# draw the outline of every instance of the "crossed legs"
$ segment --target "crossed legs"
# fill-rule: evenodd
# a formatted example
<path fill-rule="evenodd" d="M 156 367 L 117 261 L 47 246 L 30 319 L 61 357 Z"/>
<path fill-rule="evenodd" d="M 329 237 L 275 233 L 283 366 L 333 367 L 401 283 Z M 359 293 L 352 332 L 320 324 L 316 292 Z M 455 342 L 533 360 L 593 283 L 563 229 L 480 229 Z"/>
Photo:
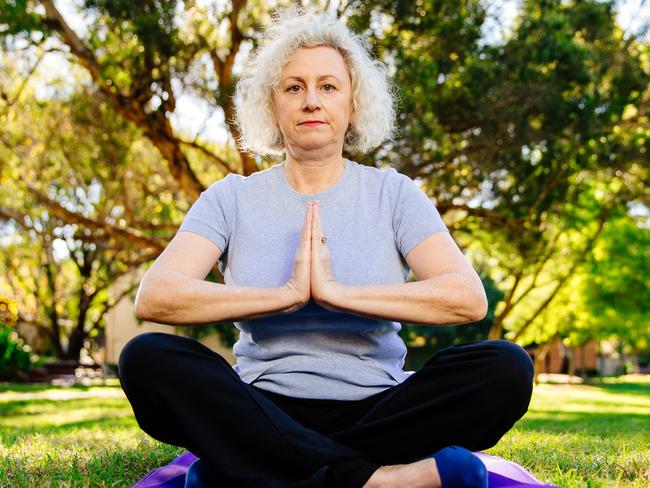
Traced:
<path fill-rule="evenodd" d="M 226 486 L 321 487 L 337 486 L 361 488 L 381 466 L 413 463 L 448 445 L 459 445 L 471 450 L 482 450 L 494 445 L 527 410 L 532 390 L 532 362 L 523 349 L 507 341 L 479 341 L 453 346 L 434 354 L 421 369 L 402 383 L 358 402 L 341 402 L 350 413 L 333 424 L 320 422 L 322 415 L 302 400 L 270 393 L 243 382 L 225 359 L 196 340 L 166 333 L 146 333 L 133 338 L 124 348 L 119 359 L 119 377 L 140 427 L 155 439 L 186 448 L 208 463 L 218 481 Z"/>

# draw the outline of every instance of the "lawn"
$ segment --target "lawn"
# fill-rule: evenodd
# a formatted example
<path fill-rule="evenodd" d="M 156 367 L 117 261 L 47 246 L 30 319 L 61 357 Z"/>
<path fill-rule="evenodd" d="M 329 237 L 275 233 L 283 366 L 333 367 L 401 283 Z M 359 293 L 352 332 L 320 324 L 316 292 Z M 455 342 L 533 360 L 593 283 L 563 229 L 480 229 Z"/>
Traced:
<path fill-rule="evenodd" d="M 117 383 L 108 386 L 59 388 L 30 385 L 0 385 L 0 487 L 85 486 L 130 486 L 150 470 L 168 462 L 183 452 L 183 448 L 165 445 L 153 439 L 138 428 L 129 405 Z M 497 445 L 485 452 L 512 460 L 527 468 L 540 480 L 566 487 L 650 487 L 650 378 L 629 376 L 609 379 L 590 385 L 541 384 L 536 387 L 529 411 Z"/>

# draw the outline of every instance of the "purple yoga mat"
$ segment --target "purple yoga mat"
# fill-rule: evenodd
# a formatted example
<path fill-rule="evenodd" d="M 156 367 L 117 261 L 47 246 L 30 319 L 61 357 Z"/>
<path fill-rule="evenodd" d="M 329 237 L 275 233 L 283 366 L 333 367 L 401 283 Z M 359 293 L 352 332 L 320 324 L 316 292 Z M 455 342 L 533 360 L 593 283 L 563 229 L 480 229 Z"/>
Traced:
<path fill-rule="evenodd" d="M 522 467 L 515 463 L 496 456 L 489 455 L 482 452 L 473 452 L 483 462 L 488 470 L 488 488 L 507 488 L 546 487 L 561 488 L 555 485 L 547 485 L 542 483 Z M 185 474 L 189 465 L 198 458 L 190 452 L 186 452 L 165 466 L 153 470 L 133 486 L 133 488 L 184 488 Z"/>

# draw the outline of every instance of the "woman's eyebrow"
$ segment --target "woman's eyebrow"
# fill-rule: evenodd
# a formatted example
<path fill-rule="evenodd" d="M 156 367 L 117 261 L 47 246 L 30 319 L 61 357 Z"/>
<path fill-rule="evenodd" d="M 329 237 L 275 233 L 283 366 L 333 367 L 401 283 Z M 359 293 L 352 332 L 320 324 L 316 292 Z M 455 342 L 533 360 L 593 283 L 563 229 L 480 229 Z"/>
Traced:
<path fill-rule="evenodd" d="M 296 76 L 287 76 L 289 77 L 285 77 L 283 81 L 293 80 L 292 79 L 304 82 L 305 81 L 302 77 Z M 335 75 L 327 74 L 328 75 L 323 75 L 318 77 L 318 81 L 319 80 L 327 78 L 333 78 L 337 81 L 340 82 L 340 81 Z"/>

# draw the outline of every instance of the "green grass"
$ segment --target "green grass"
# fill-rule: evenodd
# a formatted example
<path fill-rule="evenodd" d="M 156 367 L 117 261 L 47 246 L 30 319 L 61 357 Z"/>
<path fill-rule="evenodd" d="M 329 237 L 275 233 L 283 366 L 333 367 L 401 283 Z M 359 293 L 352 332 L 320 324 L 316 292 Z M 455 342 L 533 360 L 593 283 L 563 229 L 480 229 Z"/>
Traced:
<path fill-rule="evenodd" d="M 186 450 L 158 442 L 140 430 L 133 416 L 131 406 L 123 396 L 105 397 L 109 394 L 121 396 L 121 389 L 113 381 L 113 386 L 60 388 L 26 385 L 0 386 L 0 487 L 87 486 L 107 486 L 121 487 L 130 486 L 150 470 L 169 462 Z M 72 394 L 88 394 L 96 396 L 88 398 L 51 399 L 47 397 L 66 392 Z"/>
<path fill-rule="evenodd" d="M 185 449 L 160 443 L 140 430 L 117 382 L 104 387 L 53 388 L 35 385 L 0 385 L 0 487 L 85 486 L 129 486 L 153 469 L 169 462 Z M 650 379 L 642 377 L 622 377 L 588 385 L 541 384 L 537 386 L 528 412 L 498 444 L 485 452 L 512 460 L 526 468 L 542 481 L 566 487 L 650 487 Z"/>
<path fill-rule="evenodd" d="M 588 385 L 541 384 L 536 386 L 528 412 L 498 444 L 485 452 L 512 460 L 531 471 L 538 479 L 565 487 L 650 487 L 650 379 L 636 376 L 608 379 Z"/>

